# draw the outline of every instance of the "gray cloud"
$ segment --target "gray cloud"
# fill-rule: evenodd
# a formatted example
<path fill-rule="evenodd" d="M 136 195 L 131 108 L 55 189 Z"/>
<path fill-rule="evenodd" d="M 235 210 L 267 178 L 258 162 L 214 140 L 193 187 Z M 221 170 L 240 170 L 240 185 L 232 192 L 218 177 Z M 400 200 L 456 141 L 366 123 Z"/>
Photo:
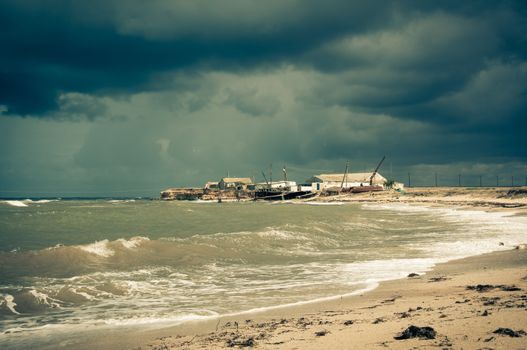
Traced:
<path fill-rule="evenodd" d="M 354 171 L 371 170 L 383 153 L 389 157 L 383 170 L 402 181 L 409 171 L 428 182 L 433 172 L 440 172 L 445 180 L 456 184 L 458 172 L 477 180 L 479 173 L 524 177 L 526 159 L 525 150 L 527 61 L 526 9 L 522 2 L 463 3 L 446 1 L 437 4 L 411 1 L 370 3 L 332 1 L 324 3 L 226 1 L 222 2 L 139 2 L 95 1 L 88 3 L 57 1 L 44 5 L 34 0 L 6 1 L 0 5 L 0 42 L 6 53 L 0 57 L 0 195 L 33 193 L 40 190 L 51 193 L 155 195 L 156 190 L 175 185 L 198 185 L 226 174 L 245 176 L 257 175 L 271 163 L 288 166 L 292 177 L 302 181 L 314 172 L 341 171 L 349 158 Z"/>

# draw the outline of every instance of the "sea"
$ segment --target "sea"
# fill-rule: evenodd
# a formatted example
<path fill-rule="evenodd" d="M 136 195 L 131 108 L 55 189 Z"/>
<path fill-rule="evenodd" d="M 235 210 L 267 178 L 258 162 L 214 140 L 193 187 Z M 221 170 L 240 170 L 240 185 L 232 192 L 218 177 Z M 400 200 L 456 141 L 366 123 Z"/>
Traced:
<path fill-rule="evenodd" d="M 54 199 L 0 200 L 0 349 L 57 348 L 76 348 L 76 341 L 89 331 L 117 330 L 133 327 L 156 327 L 317 301 L 368 292 L 383 281 L 404 278 L 410 273 L 423 273 L 433 268 L 435 264 L 459 258 L 510 248 L 527 241 L 527 217 L 501 211 L 490 212 L 453 208 L 400 204 L 377 204 L 305 202 L 301 203 L 265 202 L 194 202 L 107 198 L 103 199 Z"/>

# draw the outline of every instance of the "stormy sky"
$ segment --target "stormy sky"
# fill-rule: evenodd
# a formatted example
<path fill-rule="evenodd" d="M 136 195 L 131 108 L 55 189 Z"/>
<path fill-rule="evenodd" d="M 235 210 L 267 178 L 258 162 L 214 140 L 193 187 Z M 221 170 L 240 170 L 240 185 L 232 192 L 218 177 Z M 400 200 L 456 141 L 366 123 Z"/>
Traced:
<path fill-rule="evenodd" d="M 463 185 L 477 185 L 481 175 L 484 185 L 500 185 L 523 184 L 527 181 L 527 6 L 525 1 L 371 1 L 250 0 L 180 1 L 100 0 L 80 1 L 0 0 L 0 196 L 155 196 L 165 187 L 198 185 L 227 176 L 253 176 L 262 181 L 261 170 L 267 171 L 271 163 L 276 178 L 285 163 L 290 178 L 301 181 L 315 173 L 342 172 L 348 159 L 352 171 L 371 171 L 383 155 L 388 156 L 380 172 L 385 176 L 406 183 L 411 172 L 412 185 L 432 185 L 437 172 L 440 184 L 458 184 L 460 173 Z"/>

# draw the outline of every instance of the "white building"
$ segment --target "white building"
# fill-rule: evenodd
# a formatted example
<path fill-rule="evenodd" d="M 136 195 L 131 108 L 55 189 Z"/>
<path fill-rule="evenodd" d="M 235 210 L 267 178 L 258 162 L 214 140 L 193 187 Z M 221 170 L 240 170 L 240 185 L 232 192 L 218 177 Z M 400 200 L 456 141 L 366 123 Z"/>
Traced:
<path fill-rule="evenodd" d="M 307 180 L 306 179 L 306 184 L 310 184 L 312 188 L 312 191 L 321 191 L 333 187 L 338 187 L 347 188 L 365 186 L 369 186 L 372 173 L 368 172 L 369 173 L 359 173 L 337 174 L 322 174 L 316 175 Z M 384 186 L 384 183 L 388 180 L 378 173 L 376 173 L 372 180 L 372 185 L 377 186 Z"/>
<path fill-rule="evenodd" d="M 208 181 L 204 186 L 204 189 L 211 190 L 217 190 L 219 187 L 219 183 L 217 182 Z"/>
<path fill-rule="evenodd" d="M 296 191 L 298 186 L 296 182 L 294 181 L 287 181 L 283 180 L 285 181 L 274 181 L 270 184 L 266 182 L 257 184 L 257 189 L 266 189 L 270 187 L 273 189 L 278 189 Z"/>

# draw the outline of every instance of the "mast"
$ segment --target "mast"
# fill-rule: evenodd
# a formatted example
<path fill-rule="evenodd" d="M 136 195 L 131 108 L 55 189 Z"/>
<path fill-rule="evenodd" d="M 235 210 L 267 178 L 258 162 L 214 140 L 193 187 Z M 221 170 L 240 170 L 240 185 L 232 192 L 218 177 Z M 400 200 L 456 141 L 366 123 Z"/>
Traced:
<path fill-rule="evenodd" d="M 271 190 L 272 186 L 272 162 L 270 165 L 270 184 L 269 186 L 271 187 L 269 187 Z"/>
<path fill-rule="evenodd" d="M 345 171 L 343 177 L 340 188 L 340 189 L 339 193 L 340 192 L 344 189 L 343 188 L 345 181 L 347 184 L 347 175 L 349 164 L 349 159 L 346 163 Z"/>
<path fill-rule="evenodd" d="M 270 186 L 268 181 L 267 180 L 267 179 L 263 170 L 262 169 L 262 174 L 267 185 Z"/>

